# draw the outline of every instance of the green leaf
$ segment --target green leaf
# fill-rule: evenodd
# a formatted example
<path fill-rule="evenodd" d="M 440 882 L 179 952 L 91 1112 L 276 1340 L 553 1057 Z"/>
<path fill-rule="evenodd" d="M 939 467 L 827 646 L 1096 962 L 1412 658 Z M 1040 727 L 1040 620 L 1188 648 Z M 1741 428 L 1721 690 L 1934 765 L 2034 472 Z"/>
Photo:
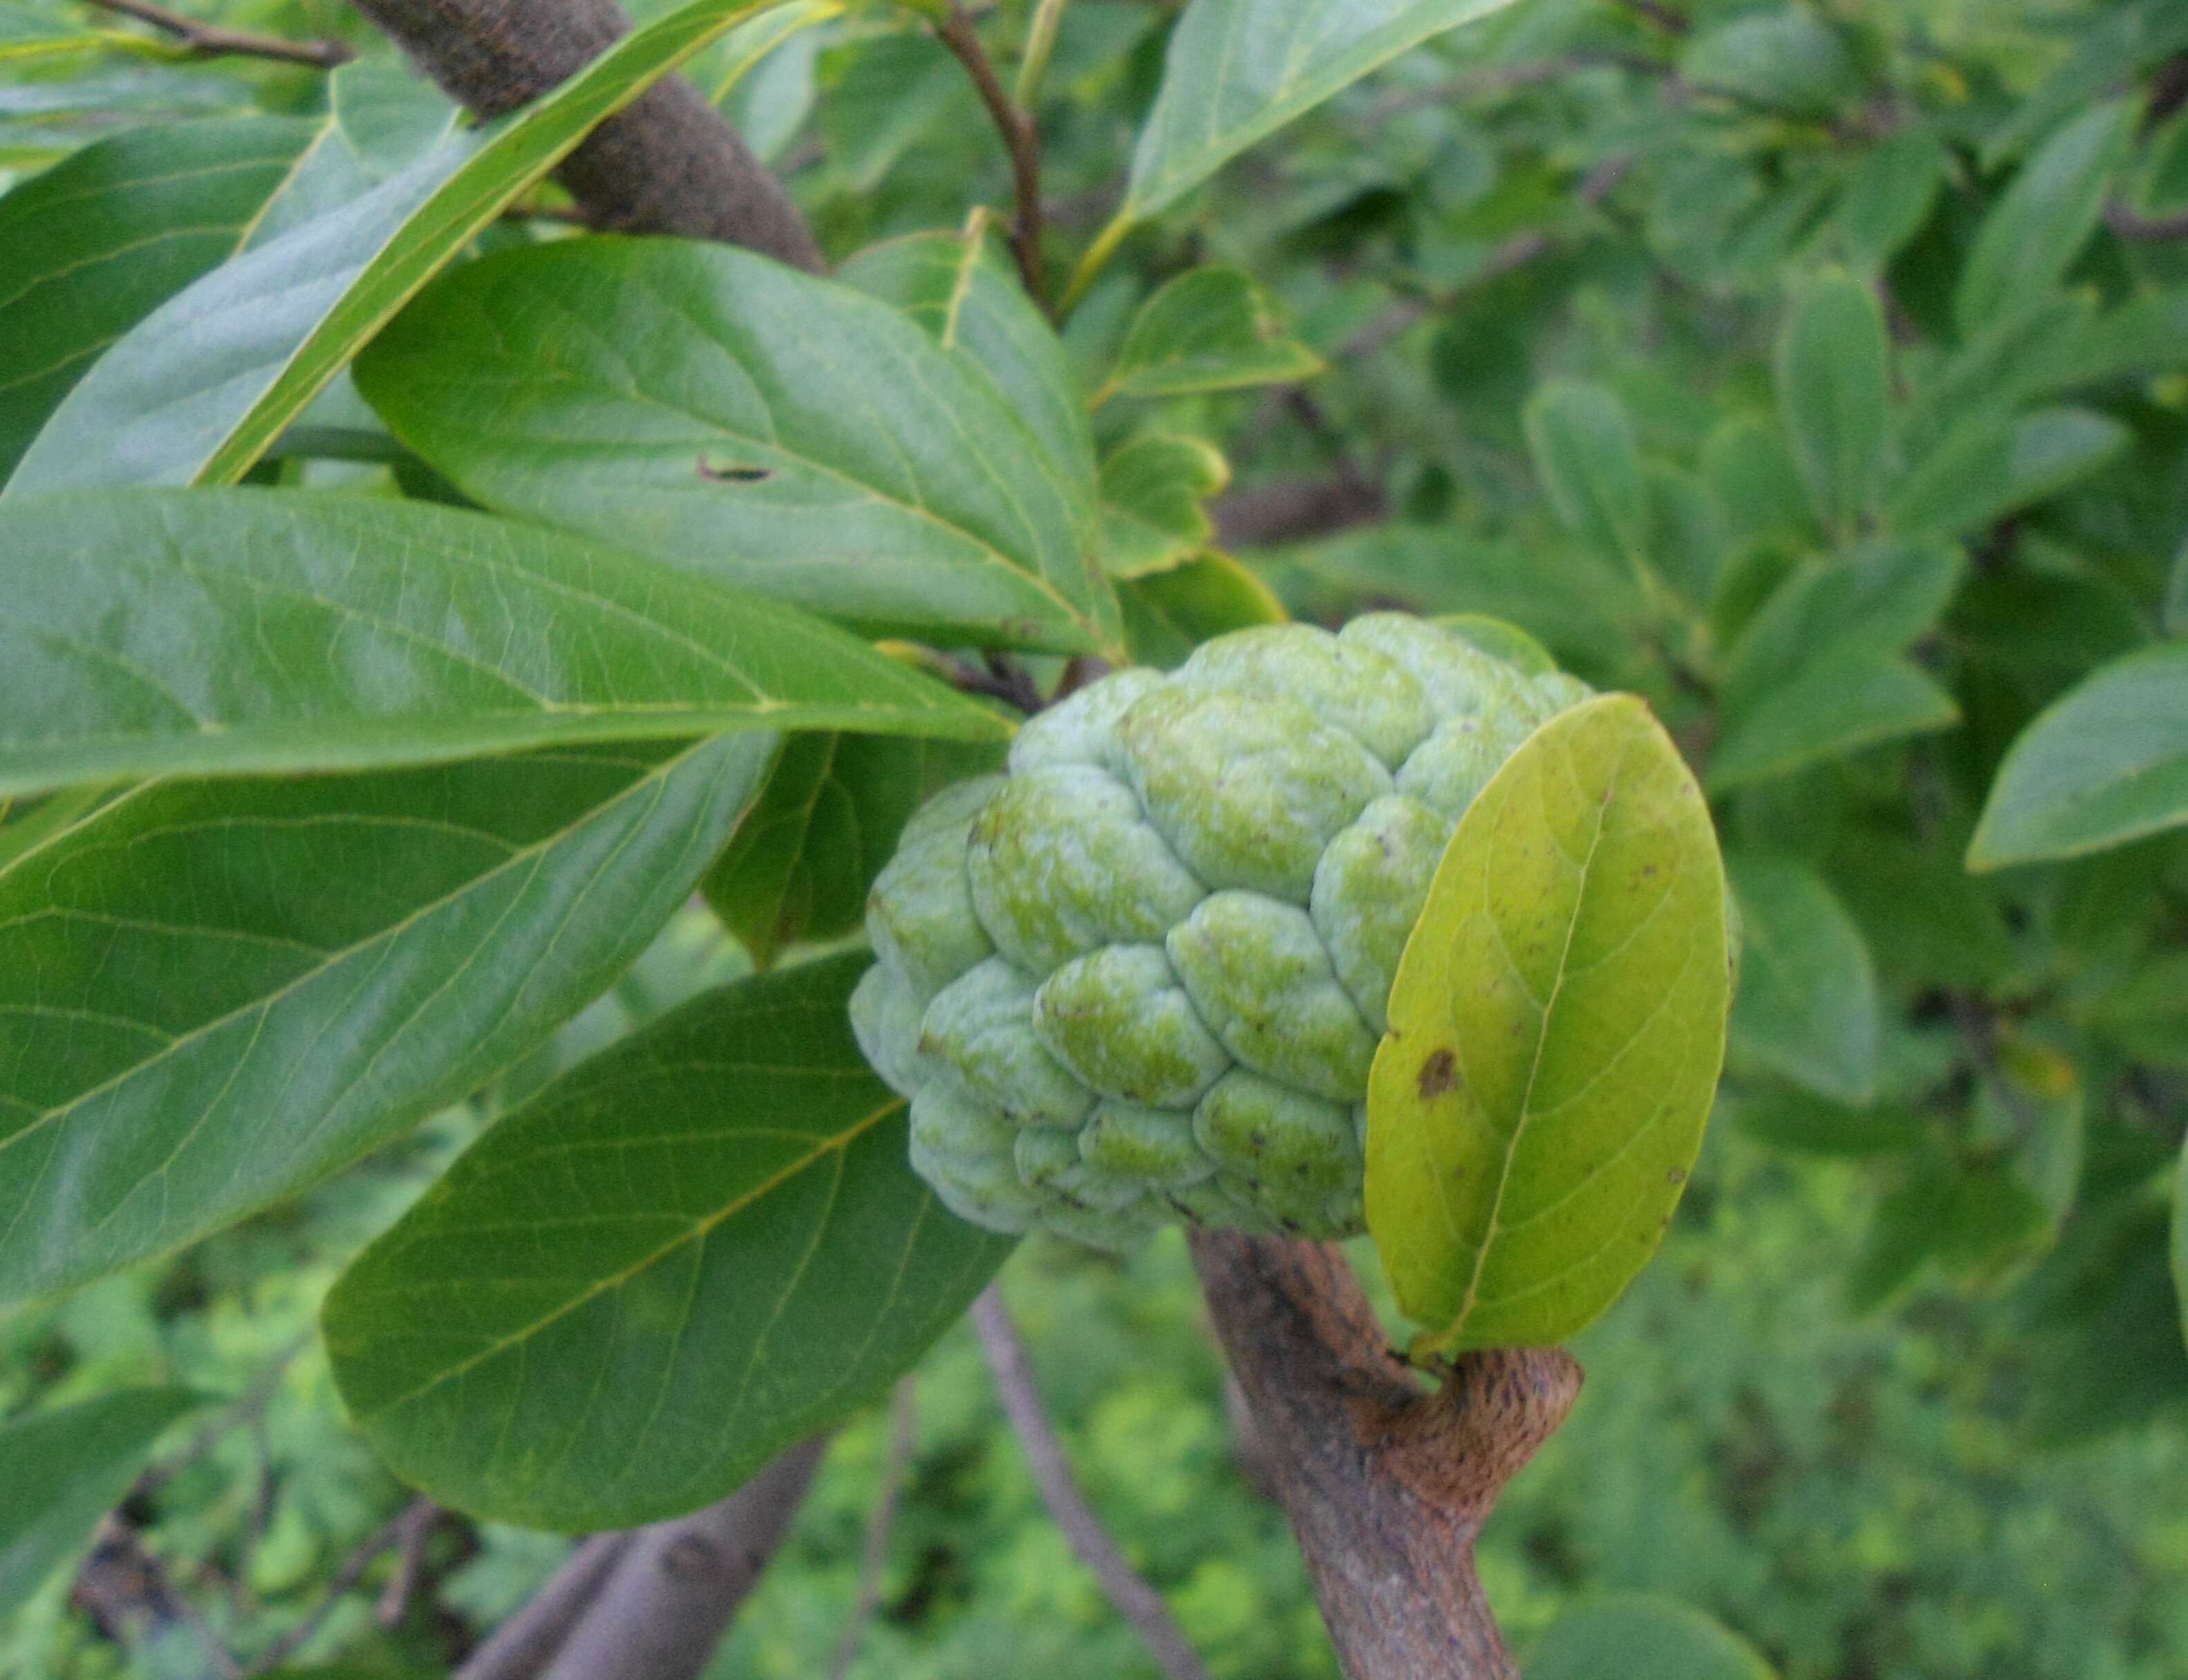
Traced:
<path fill-rule="evenodd" d="M 894 307 L 920 326 L 961 365 L 982 375 L 1046 448 L 1057 471 L 1089 502 L 1095 497 L 1095 449 L 1082 386 L 1065 347 L 986 232 L 984 217 L 967 234 L 922 234 L 887 241 L 863 250 L 838 269 L 837 279 Z"/>
<path fill-rule="evenodd" d="M 2004 897 L 1991 883 L 1967 874 L 1960 861 L 1961 835 L 1949 832 L 1920 841 L 1904 833 L 1901 825 L 1871 822 L 1849 826 L 1829 858 L 1831 884 L 1859 926 L 1881 976 L 1888 983 L 1925 989 L 1951 987 L 1980 991 L 2001 985 L 2014 971 L 2018 957 Z"/>
<path fill-rule="evenodd" d="M 2174 561 L 2163 606 L 2163 623 L 2168 634 L 2177 636 L 2188 636 L 2188 542 L 2185 542 Z"/>
<path fill-rule="evenodd" d="M 1837 213 L 1851 262 L 1864 273 L 1880 273 L 1921 231 L 1946 178 L 1949 155 L 1937 132 L 1927 127 L 1912 127 L 1886 137 L 1864 154 L 1844 187 Z"/>
<path fill-rule="evenodd" d="M 1561 381 L 1547 385 L 1527 403 L 1522 420 L 1534 467 L 1561 521 L 1602 556 L 1623 562 L 1644 585 L 1650 575 L 1648 542 L 1651 521 L 1647 486 L 1631 420 L 1616 393 L 1600 385 Z"/>
<path fill-rule="evenodd" d="M 162 1252 L 284 1199 L 482 1085 L 605 988 L 685 899 L 730 832 L 773 753 L 770 736 L 753 731 L 697 743 L 602 746 L 366 775 L 147 784 L 14 851 L 0 869 L 0 1301 L 49 1292 Z"/>
<path fill-rule="evenodd" d="M 501 252 L 447 276 L 392 324 L 357 367 L 358 385 L 402 439 L 476 500 L 629 544 L 687 569 L 864 626 L 957 640 L 1092 651 L 1115 644 L 1115 601 L 1096 569 L 1094 515 L 1076 473 L 1060 473 L 1040 439 L 1005 403 L 990 377 L 874 297 L 724 245 L 594 238 Z"/>
<path fill-rule="evenodd" d="M 1981 532 L 2010 513 L 2050 498 L 2100 471 L 2126 453 L 2134 442 L 2129 429 L 2108 416 L 2085 409 L 2058 407 L 2022 415 L 1978 414 L 1953 430 L 1894 491 L 1886 514 L 1890 527 L 1908 537 L 1949 537 Z"/>
<path fill-rule="evenodd" d="M 1190 269 L 1165 284 L 1141 306 L 1128 329 L 1109 376 L 1091 401 L 1097 407 L 1112 397 L 1164 397 L 1302 381 L 1322 370 L 1322 359 L 1303 344 L 1287 335 L 1275 302 L 1244 272 L 1226 267 Z"/>
<path fill-rule="evenodd" d="M 2182 1318 L 2184 1335 L 2188 1335 L 2188 1146 L 2184 1146 L 2180 1164 L 2174 1177 L 2170 1248 L 2172 1276 Z"/>
<path fill-rule="evenodd" d="M 377 768 L 589 740 L 663 739 L 746 729 L 854 728 L 871 733 L 995 737 L 1004 728 L 984 709 L 820 619 L 612 549 L 455 510 L 322 493 L 225 490 L 76 493 L 0 507 L 0 796 L 106 778 Z"/>
<path fill-rule="evenodd" d="M 1104 459 L 1100 468 L 1104 564 L 1113 577 L 1131 578 L 1172 568 L 1206 548 L 1215 535 L 1215 524 L 1203 504 L 1224 488 L 1231 477 L 1228 465 L 1218 450 L 1201 439 L 1164 433 L 1144 433 L 1126 441 Z"/>
<path fill-rule="evenodd" d="M 1774 11 L 1751 14 L 1698 34 L 1680 54 L 1680 76 L 1702 92 L 1722 93 L 1762 108 L 1809 117 L 1825 116 L 1863 93 L 1863 79 L 1840 33 L 1800 5 L 1789 5 Z"/>
<path fill-rule="evenodd" d="M 1652 1596 L 1619 1594 L 1584 1600 L 1559 1616 L 1530 1655 L 1525 1668 L 1527 1680 L 1776 1680 L 1776 1672 L 1753 1647 L 1707 1615 L 1674 1600 Z"/>
<path fill-rule="evenodd" d="M 1977 1288 L 1994 1283 L 2049 1243 L 2055 1231 L 2054 1219 L 2035 1193 L 2003 1162 L 1969 1169 L 1942 1159 L 1922 1161 L 1908 1180 L 1880 1202 L 1871 1232 L 1848 1279 L 1849 1303 L 1858 1311 L 1873 1311 L 1905 1293 L 1933 1265 L 1955 1282 Z"/>
<path fill-rule="evenodd" d="M 1779 428 L 1759 415 L 1749 414 L 1728 417 L 1712 431 L 1704 448 L 1702 471 L 1728 541 L 1737 545 L 1773 538 L 1800 540 L 1811 527 L 1799 465 Z"/>
<path fill-rule="evenodd" d="M 1963 336 L 1972 336 L 1989 323 L 2047 292 L 2063 278 L 2099 224 L 2112 184 L 2129 155 L 2138 119 L 2139 101 L 2120 99 L 2092 109 L 2059 131 L 2026 162 L 1982 222 L 1960 277 L 1954 303 L 1955 318 Z"/>
<path fill-rule="evenodd" d="M 623 37 L 585 69 L 539 100 L 488 129 L 460 132 L 366 193 L 297 225 L 209 273 L 147 316 L 72 392 L 23 458 L 6 495 L 96 485 L 223 483 L 239 480 L 285 427 L 417 290 L 601 122 L 754 9 L 755 0 L 691 0 L 671 14 Z M 781 11 L 787 29 L 833 14 L 835 0 L 792 0 Z"/>
<path fill-rule="evenodd" d="M 1131 657 L 1135 662 L 1169 668 L 1181 662 L 1199 643 L 1231 630 L 1285 622 L 1287 616 L 1280 602 L 1255 572 L 1227 554 L 1212 550 L 1174 568 L 1125 582 L 1120 588 Z"/>
<path fill-rule="evenodd" d="M 1838 272 L 1817 279 L 1802 291 L 1779 342 L 1776 380 L 1785 428 L 1820 521 L 1841 533 L 1851 533 L 1880 501 L 1892 445 L 1889 344 L 1883 313 L 1869 284 Z"/>
<path fill-rule="evenodd" d="M 1074 282 L 1074 293 L 1129 228 L 1208 178 L 1227 161 L 1384 63 L 1431 37 L 1497 11 L 1510 0 L 1191 0 L 1170 35 L 1160 87 L 1138 138 L 1124 201 Z"/>
<path fill-rule="evenodd" d="M 1957 551 L 1931 544 L 1877 544 L 1843 560 L 1805 562 L 1776 590 L 1729 652 L 1723 686 L 1723 734 L 1711 756 L 1708 780 L 1714 789 L 1759 780 L 1886 740 L 1948 725 L 1960 715 L 1952 698 L 1898 653 L 1934 626 L 1959 583 L 1964 563 Z"/>
<path fill-rule="evenodd" d="M 1880 1025 L 1876 977 L 1861 933 L 1824 881 L 1808 866 L 1790 857 L 1734 851 L 1724 861 L 1740 910 L 1743 961 L 1729 1029 L 1733 1065 L 1767 1070 L 1841 1104 L 1859 1106 L 1874 1097 L 1877 1082 Z"/>
<path fill-rule="evenodd" d="M 2077 856 L 2188 823 L 2188 640 L 2157 644 L 2102 667 L 2036 718 L 2014 742 L 1999 771 L 1968 852 L 1968 867 L 1980 871 L 2016 864 Z"/>
<path fill-rule="evenodd" d="M 1924 1141 L 1926 1130 L 1922 1118 L 1909 1108 L 1896 1106 L 1867 1108 L 1849 1108 L 1799 1091 L 1788 1089 L 1745 1096 L 1730 1106 L 1731 1116 L 1740 1130 L 1767 1147 L 1792 1153 L 1824 1157 L 1860 1157 L 1906 1151 Z"/>
<path fill-rule="evenodd" d="M 1531 676 L 1547 674 L 1559 668 L 1555 660 L 1538 640 L 1521 628 L 1498 618 L 1475 612 L 1438 615 L 1435 622 L 1482 651 Z"/>
<path fill-rule="evenodd" d="M 183 1388 L 120 1389 L 78 1403 L 20 1417 L 0 1428 L 0 1485 L 8 1493 L 0 1504 L 0 1622 L 13 1615 L 44 1581 L 84 1552 L 99 1520 L 126 1495 L 160 1436 L 178 1419 L 206 1403 L 209 1396 Z"/>
<path fill-rule="evenodd" d="M 1370 1074 L 1366 1198 L 1368 1224 L 1403 1311 L 1424 1327 L 1421 1345 L 1433 1350 L 1561 1342 L 1604 1311 L 1653 1253 L 1697 1153 L 1724 1050 L 1728 985 L 1723 880 L 1706 803 L 1671 741 L 1639 700 L 1613 695 L 1566 711 L 1538 730 L 1475 799 L 1446 851 L 1393 984 L 1390 1023 Z"/>
<path fill-rule="evenodd" d="M 0 480 L 11 471 L 34 436 L 96 358 L 157 306 L 237 252 L 253 223 L 319 128 L 307 120 L 259 117 L 150 125 L 88 145 L 0 198 Z"/>
<path fill-rule="evenodd" d="M 894 851 L 899 832 L 922 798 L 927 757 L 918 742 L 866 736 L 824 733 L 792 736 L 784 742 L 760 792 L 702 884 L 708 902 L 764 970 L 787 945 L 848 935 L 860 925 L 869 888 Z"/>
<path fill-rule="evenodd" d="M 494 1126 L 403 1220 L 360 1255 L 330 1295 L 324 1320 L 336 1381 L 352 1418 L 401 1477 L 471 1515 L 582 1531 L 627 1525 L 686 1511 L 725 1496 L 781 1447 L 836 1422 L 884 1392 L 982 1288 L 1012 1245 L 949 1215 L 909 1167 L 905 1104 L 866 1068 L 847 1024 L 846 1000 L 867 958 L 858 954 L 790 968 L 706 994 L 567 1074 Z"/>

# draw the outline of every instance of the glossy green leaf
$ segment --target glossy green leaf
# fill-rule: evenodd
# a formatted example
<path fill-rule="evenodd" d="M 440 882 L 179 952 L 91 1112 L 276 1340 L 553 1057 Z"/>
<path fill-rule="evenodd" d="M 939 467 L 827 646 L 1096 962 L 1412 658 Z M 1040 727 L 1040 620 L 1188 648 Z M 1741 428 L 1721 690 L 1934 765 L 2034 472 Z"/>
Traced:
<path fill-rule="evenodd" d="M 0 1428 L 0 1486 L 8 1491 L 0 1505 L 0 1621 L 12 1615 L 46 1580 L 77 1558 L 88 1545 L 98 1523 L 127 1493 L 158 1439 L 177 1420 L 206 1403 L 208 1397 L 184 1388 L 121 1388 L 77 1403 L 20 1417 Z"/>
<path fill-rule="evenodd" d="M 874 297 L 724 245 L 594 238 L 499 253 L 448 276 L 390 328 L 357 366 L 358 385 L 403 441 L 477 501 L 606 537 L 695 572 L 865 626 L 994 644 L 1091 651 L 1115 643 L 1115 601 L 1095 567 L 1094 510 L 988 375 Z"/>
<path fill-rule="evenodd" d="M 899 832 L 922 799 L 928 760 L 919 743 L 868 736 L 820 733 L 792 736 L 784 742 L 760 792 L 702 884 L 708 903 L 763 970 L 789 944 L 839 938 L 860 927 L 871 881 L 893 854 Z"/>
<path fill-rule="evenodd" d="M 1946 179 L 1949 155 L 1936 131 L 1918 126 L 1886 137 L 1864 154 L 1844 187 L 1837 213 L 1851 262 L 1863 273 L 1879 273 L 1920 231 Z"/>
<path fill-rule="evenodd" d="M 1705 1613 L 1670 1598 L 1621 1594 L 1583 1600 L 1561 1615 L 1531 1652 L 1525 1665 L 1526 1680 L 1776 1680 L 1776 1672 L 1751 1645 Z"/>
<path fill-rule="evenodd" d="M 1880 501 L 1892 443 L 1889 346 L 1883 312 L 1869 284 L 1838 272 L 1813 281 L 1802 293 L 1777 347 L 1777 384 L 1785 426 L 1818 516 L 1827 528 L 1851 532 Z"/>
<path fill-rule="evenodd" d="M 1168 668 L 1179 664 L 1201 642 L 1229 631 L 1286 621 L 1287 614 L 1280 600 L 1253 571 L 1221 551 L 1209 551 L 1181 566 L 1123 583 L 1120 587 L 1130 654 L 1134 662 Z"/>
<path fill-rule="evenodd" d="M 73 391 L 26 453 L 5 493 L 11 495 L 95 485 L 234 482 L 284 428 L 418 289 L 601 122 L 766 0 L 693 0 L 628 36 L 552 93 L 489 129 L 461 131 L 368 192 L 299 224 L 201 279 L 145 318 Z M 833 13 L 832 0 L 791 0 L 781 13 L 787 29 Z"/>
<path fill-rule="evenodd" d="M 2096 106 L 2063 127 L 2027 160 L 1985 218 L 1960 278 L 1954 301 L 1954 314 L 1963 335 L 1973 335 L 1988 324 L 2042 296 L 2063 278 L 2099 224 L 2108 194 L 2131 147 L 2139 114 L 2138 101 L 2120 99 Z"/>
<path fill-rule="evenodd" d="M 1523 417 L 1526 439 L 1536 471 L 1561 521 L 1600 555 L 1623 562 L 1638 579 L 1649 576 L 1648 542 L 1651 522 L 1646 482 L 1632 423 L 1617 395 L 1604 386 L 1559 381 L 1546 386 L 1527 403 Z"/>
<path fill-rule="evenodd" d="M 234 254 L 319 126 L 302 119 L 262 117 L 152 125 L 94 143 L 0 198 L 0 481 L 12 469 L 42 426 L 99 355 L 163 302 Z"/>
<path fill-rule="evenodd" d="M 2188 640 L 2158 644 L 2101 668 L 2035 719 L 2014 742 L 1997 775 L 1968 853 L 1968 867 L 1980 871 L 2014 864 L 2078 856 L 2188 822 Z"/>
<path fill-rule="evenodd" d="M 1740 978 L 1729 1028 L 1733 1066 L 1766 1070 L 1844 1105 L 1862 1105 L 1874 1096 L 1877 1082 L 1880 1024 L 1876 976 L 1859 930 L 1824 881 L 1805 864 L 1780 854 L 1735 851 L 1726 855 L 1726 868 L 1740 906 L 1742 948 Z"/>
<path fill-rule="evenodd" d="M 1379 66 L 1430 37 L 1494 13 L 1510 0 L 1192 0 L 1170 35 L 1160 87 L 1139 135 L 1124 202 L 1095 248 L 1105 255 L 1132 225 L 1170 204 L 1215 172 L 1225 162 Z"/>
<path fill-rule="evenodd" d="M 1615 695 L 1586 702 L 1547 723 L 1512 757 L 1468 809 L 1445 854 L 1401 963 L 1390 1001 L 1391 1025 L 1371 1069 L 1366 1194 L 1368 1221 L 1403 1312 L 1424 1326 L 1422 1345 L 1434 1350 L 1561 1342 L 1604 1311 L 1654 1252 L 1699 1149 L 1724 1050 L 1728 988 L 1723 877 L 1706 803 L 1673 744 L 1640 700 Z"/>
<path fill-rule="evenodd" d="M 1163 397 L 1301 381 L 1322 370 L 1321 358 L 1287 334 L 1276 303 L 1247 273 L 1235 268 L 1210 267 L 1191 270 L 1166 283 L 1142 304 L 1129 326 L 1109 376 L 1091 399 L 1096 406 L 1114 396 Z"/>
<path fill-rule="evenodd" d="M 923 234 L 887 241 L 861 251 L 839 268 L 837 279 L 899 308 L 963 365 L 986 376 L 1004 402 L 1045 446 L 1055 466 L 1090 500 L 1095 493 L 1095 450 L 1083 388 L 1063 345 L 988 234 L 983 216 L 967 234 Z"/>
<path fill-rule="evenodd" d="M 592 543 L 449 509 L 321 493 L 225 490 L 76 493 L 0 507 L 0 796 L 106 778 L 378 768 L 588 740 L 670 738 L 745 729 L 855 728 L 869 733 L 995 736 L 1004 728 L 984 709 L 820 619 Z"/>
<path fill-rule="evenodd" d="M 1171 568 L 1206 548 L 1215 536 L 1214 522 L 1204 504 L 1229 483 L 1230 467 L 1220 452 L 1200 438 L 1152 431 L 1129 439 L 1103 459 L 1100 470 L 1104 564 L 1113 577 L 1131 578 Z"/>
<path fill-rule="evenodd" d="M 2058 407 L 2018 416 L 1978 414 L 1948 433 L 1894 491 L 1886 513 L 1891 527 L 1909 537 L 1948 537 L 1978 534 L 2005 516 L 2057 494 L 2118 459 L 2133 445 L 2129 428 L 2108 416 L 2086 409 Z"/>
<path fill-rule="evenodd" d="M 49 1292 L 171 1249 L 283 1199 L 478 1088 L 606 986 L 685 899 L 730 832 L 772 755 L 770 737 L 753 731 L 697 743 L 601 746 L 365 775 L 148 784 L 14 851 L 0 873 L 0 1301 Z"/>
<path fill-rule="evenodd" d="M 846 1021 L 848 994 L 868 959 L 857 954 L 787 969 L 705 994 L 561 1078 L 493 1127 L 334 1288 L 324 1318 L 336 1378 L 353 1419 L 400 1476 L 466 1513 L 537 1526 L 590 1531 L 658 1519 L 722 1498 L 781 1447 L 836 1422 L 885 1391 L 983 1288 L 1012 1244 L 949 1215 L 909 1167 L 905 1104 L 865 1066 Z"/>
<path fill-rule="evenodd" d="M 1745 104 L 1798 116 L 1822 117 L 1863 93 L 1862 77 L 1841 34 L 1803 5 L 1786 5 L 1772 11 L 1754 12 L 1696 35 L 1680 54 L 1680 76 L 1702 92 L 1727 94 Z"/>

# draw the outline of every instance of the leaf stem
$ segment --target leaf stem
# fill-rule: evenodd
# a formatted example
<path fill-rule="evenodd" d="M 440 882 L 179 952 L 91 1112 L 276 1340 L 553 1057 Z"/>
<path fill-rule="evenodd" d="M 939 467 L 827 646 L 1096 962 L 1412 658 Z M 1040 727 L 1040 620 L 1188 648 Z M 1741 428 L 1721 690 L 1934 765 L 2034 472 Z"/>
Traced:
<path fill-rule="evenodd" d="M 1029 113 L 1005 90 L 969 14 L 957 0 L 950 0 L 948 15 L 935 25 L 939 37 L 964 66 L 1004 142 L 1013 169 L 1015 210 L 1009 239 L 1025 288 L 1036 303 L 1047 308 L 1046 285 L 1040 244 L 1042 232 L 1039 134 Z"/>
<path fill-rule="evenodd" d="M 1014 101 L 1020 110 L 1029 114 L 1035 109 L 1039 87 L 1052 57 L 1066 0 L 1038 0 L 1021 59 L 1013 94 Z"/>
<path fill-rule="evenodd" d="M 355 58 L 355 49 L 341 40 L 295 41 L 222 27 L 144 0 L 87 0 L 93 6 L 144 22 L 174 37 L 188 52 L 202 56 L 247 56 L 330 70 Z"/>

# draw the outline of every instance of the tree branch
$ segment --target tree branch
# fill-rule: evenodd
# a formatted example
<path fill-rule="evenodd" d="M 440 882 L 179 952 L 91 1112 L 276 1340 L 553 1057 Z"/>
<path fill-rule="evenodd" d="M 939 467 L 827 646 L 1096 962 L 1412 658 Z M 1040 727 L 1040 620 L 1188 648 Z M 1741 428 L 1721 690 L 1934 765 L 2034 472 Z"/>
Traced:
<path fill-rule="evenodd" d="M 815 273 L 824 266 L 820 251 L 795 204 L 729 124 L 684 79 L 670 76 L 597 127 L 556 171 L 590 224 L 603 229 L 682 235 L 737 244 Z M 629 22 L 612 0 L 354 0 L 358 9 L 396 40 L 437 85 L 483 119 L 502 116 L 553 89 L 592 60 L 628 30 Z"/>
<path fill-rule="evenodd" d="M 1580 1367 L 1560 1350 L 1503 1350 L 1462 1356 L 1435 1393 L 1424 1392 L 1388 1349 L 1380 1327 L 1339 1248 L 1196 1230 L 1189 1240 L 1215 1327 L 1245 1395 L 1342 1666 L 1352 1680 L 1518 1680 L 1474 1567 L 1474 1541 L 1502 1489 L 1563 1421 L 1580 1388 Z"/>
<path fill-rule="evenodd" d="M 1086 1502 L 1074 1478 L 1061 1444 L 1040 1404 L 1024 1347 L 995 1284 L 991 1284 L 975 1299 L 973 1318 L 1008 1419 L 1027 1457 L 1043 1499 L 1076 1558 L 1097 1575 L 1107 1596 L 1136 1631 L 1170 1680 L 1210 1680 L 1206 1670 L 1175 1621 L 1160 1594 L 1135 1571 Z"/>
<path fill-rule="evenodd" d="M 270 1674 L 311 1641 L 350 1591 L 356 1587 L 373 1563 L 382 1555 L 405 1545 L 414 1531 L 429 1527 L 439 1517 L 439 1507 L 422 1497 L 414 1501 L 355 1548 L 340 1565 L 317 1604 L 301 1622 L 262 1652 L 242 1672 L 246 1678 Z"/>
<path fill-rule="evenodd" d="M 143 21 L 172 37 L 189 53 L 202 56 L 247 56 L 330 70 L 355 58 L 354 48 L 337 40 L 295 41 L 223 27 L 144 0 L 87 0 L 93 6 Z"/>
<path fill-rule="evenodd" d="M 594 1536 L 578 1545 L 555 1575 L 465 1660 L 451 1680 L 527 1680 L 539 1673 L 593 1602 L 633 1542 L 629 1533 L 614 1532 Z"/>
<path fill-rule="evenodd" d="M 855 1660 L 881 1599 L 883 1573 L 896 1508 L 916 1446 L 916 1378 L 909 1373 L 899 1381 L 892 1393 L 888 1452 L 863 1543 L 859 1593 L 851 1615 L 840 1637 L 828 1672 L 832 1680 L 843 1680 Z"/>
<path fill-rule="evenodd" d="M 1012 247 L 1026 290 L 1038 305 L 1047 307 L 1045 268 L 1040 245 L 1042 234 L 1038 133 L 1032 116 L 1004 89 L 968 14 L 956 0 L 951 0 L 948 18 L 935 26 L 940 40 L 965 67 L 980 99 L 1004 140 L 1011 161 L 1014 183 L 1014 212 L 1011 234 Z"/>
<path fill-rule="evenodd" d="M 2118 238 L 2133 242 L 2156 243 L 2188 239 L 2188 210 L 2161 217 L 2145 217 L 2122 201 L 2115 201 L 2107 206 L 2104 215 L 2106 226 Z"/>
<path fill-rule="evenodd" d="M 688 1517 L 640 1529 L 539 1673 L 540 1680 L 694 1680 L 709 1664 L 724 1632 L 764 1572 L 802 1503 L 826 1444 L 823 1435 L 787 1450 L 730 1497 Z"/>

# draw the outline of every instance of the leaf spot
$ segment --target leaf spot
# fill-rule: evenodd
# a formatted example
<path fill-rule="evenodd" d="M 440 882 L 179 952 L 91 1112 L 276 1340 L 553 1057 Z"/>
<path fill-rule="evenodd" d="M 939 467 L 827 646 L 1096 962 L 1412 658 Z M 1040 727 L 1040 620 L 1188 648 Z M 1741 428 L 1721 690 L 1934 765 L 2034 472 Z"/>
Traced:
<path fill-rule="evenodd" d="M 1443 1095 L 1458 1084 L 1454 1054 L 1449 1048 L 1438 1050 L 1428 1058 L 1420 1069 L 1418 1088 L 1420 1099 L 1425 1102 Z"/>

